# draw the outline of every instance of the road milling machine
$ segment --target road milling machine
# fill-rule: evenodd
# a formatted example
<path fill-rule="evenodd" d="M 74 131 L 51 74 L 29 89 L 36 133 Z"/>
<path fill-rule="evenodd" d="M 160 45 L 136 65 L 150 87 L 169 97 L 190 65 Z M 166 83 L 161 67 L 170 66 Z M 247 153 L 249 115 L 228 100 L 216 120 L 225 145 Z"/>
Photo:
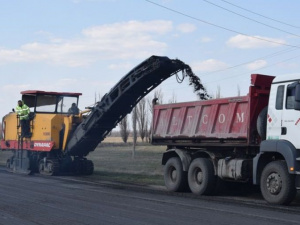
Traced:
<path fill-rule="evenodd" d="M 87 159 L 86 156 L 97 147 L 110 132 L 132 109 L 142 98 L 166 79 L 175 74 L 181 71 L 186 75 L 192 73 L 190 67 L 178 59 L 172 60 L 167 57 L 151 56 L 133 69 L 127 74 L 98 102 L 92 107 L 88 107 L 77 115 L 69 115 L 68 109 L 71 107 L 72 103 L 78 104 L 80 93 L 58 92 L 51 92 L 36 90 L 30 90 L 21 92 L 23 101 L 30 107 L 30 127 L 31 137 L 27 138 L 22 138 L 21 133 L 20 120 L 15 112 L 11 112 L 3 117 L 2 126 L 3 138 L 1 141 L 1 150 L 5 151 L 10 150 L 13 154 L 7 161 L 7 168 L 13 172 L 24 173 L 40 173 L 44 175 L 53 175 L 63 172 L 71 172 L 77 174 L 92 174 L 94 170 L 94 166 L 92 161 Z"/>

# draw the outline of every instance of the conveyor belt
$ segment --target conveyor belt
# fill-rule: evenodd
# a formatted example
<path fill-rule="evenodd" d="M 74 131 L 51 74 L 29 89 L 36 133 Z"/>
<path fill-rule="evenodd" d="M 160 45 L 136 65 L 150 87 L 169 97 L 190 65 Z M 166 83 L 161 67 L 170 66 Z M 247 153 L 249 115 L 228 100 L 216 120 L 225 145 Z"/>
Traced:
<path fill-rule="evenodd" d="M 179 60 L 172 60 L 167 57 L 152 56 L 133 69 L 118 82 L 92 109 L 90 113 L 87 117 L 77 128 L 72 135 L 68 143 L 66 151 L 69 154 L 75 156 L 85 156 L 90 152 L 94 150 L 97 146 L 106 136 L 133 108 L 142 98 L 166 79 L 178 72 L 189 68 L 188 66 Z"/>

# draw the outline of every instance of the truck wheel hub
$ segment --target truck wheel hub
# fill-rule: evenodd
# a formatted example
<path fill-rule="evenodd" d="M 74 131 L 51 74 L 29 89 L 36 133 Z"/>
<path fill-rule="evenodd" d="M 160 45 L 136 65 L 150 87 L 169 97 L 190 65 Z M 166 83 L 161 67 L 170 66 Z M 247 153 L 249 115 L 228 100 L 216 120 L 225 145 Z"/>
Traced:
<path fill-rule="evenodd" d="M 203 172 L 198 168 L 195 172 L 195 179 L 197 183 L 198 184 L 202 184 L 203 180 Z"/>
<path fill-rule="evenodd" d="M 172 181 L 176 181 L 177 177 L 177 172 L 175 168 L 172 168 L 170 172 L 171 177 L 170 175 Z"/>
<path fill-rule="evenodd" d="M 272 173 L 268 176 L 267 181 L 267 188 L 271 194 L 277 194 L 281 191 L 282 185 L 282 180 L 279 174 L 275 173 Z"/>

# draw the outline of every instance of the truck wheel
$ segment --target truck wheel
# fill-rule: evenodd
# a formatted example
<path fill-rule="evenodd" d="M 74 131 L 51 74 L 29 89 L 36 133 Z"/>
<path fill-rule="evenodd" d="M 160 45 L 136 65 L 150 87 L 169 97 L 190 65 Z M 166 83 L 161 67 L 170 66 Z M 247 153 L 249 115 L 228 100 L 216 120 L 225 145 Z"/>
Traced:
<path fill-rule="evenodd" d="M 187 186 L 187 177 L 186 172 L 183 171 L 183 167 L 181 161 L 178 157 L 171 157 L 167 162 L 164 169 L 164 179 L 166 188 L 170 191 L 177 192 L 184 191 Z"/>
<path fill-rule="evenodd" d="M 263 108 L 261 112 L 259 114 L 257 120 L 257 129 L 258 133 L 260 136 L 262 140 L 266 140 L 266 134 L 267 120 L 267 116 L 268 108 L 266 107 L 264 108 Z"/>
<path fill-rule="evenodd" d="M 261 177 L 260 184 L 261 192 L 265 200 L 270 203 L 283 205 L 287 205 L 292 202 L 296 195 L 295 179 L 294 175 L 288 173 L 287 166 L 286 162 L 282 161 L 273 161 L 268 164 L 263 170 Z"/>
<path fill-rule="evenodd" d="M 214 174 L 214 169 L 213 164 L 210 159 L 204 158 L 200 158 L 193 160 L 189 168 L 188 175 L 188 183 L 191 190 L 194 194 L 203 195 L 208 195 L 213 193 L 215 189 L 216 180 L 216 176 Z"/>

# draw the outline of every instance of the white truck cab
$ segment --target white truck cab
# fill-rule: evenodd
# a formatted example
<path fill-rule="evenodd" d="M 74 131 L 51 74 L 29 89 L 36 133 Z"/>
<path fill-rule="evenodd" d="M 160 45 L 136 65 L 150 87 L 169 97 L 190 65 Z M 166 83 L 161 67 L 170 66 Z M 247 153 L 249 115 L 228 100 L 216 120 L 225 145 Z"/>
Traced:
<path fill-rule="evenodd" d="M 299 100 L 300 96 L 300 74 L 298 75 L 293 75 L 279 76 L 274 79 L 271 88 L 268 110 L 267 119 L 267 140 L 286 140 L 293 144 L 296 149 L 300 149 L 300 139 L 299 135 L 300 131 L 300 104 Z"/>

